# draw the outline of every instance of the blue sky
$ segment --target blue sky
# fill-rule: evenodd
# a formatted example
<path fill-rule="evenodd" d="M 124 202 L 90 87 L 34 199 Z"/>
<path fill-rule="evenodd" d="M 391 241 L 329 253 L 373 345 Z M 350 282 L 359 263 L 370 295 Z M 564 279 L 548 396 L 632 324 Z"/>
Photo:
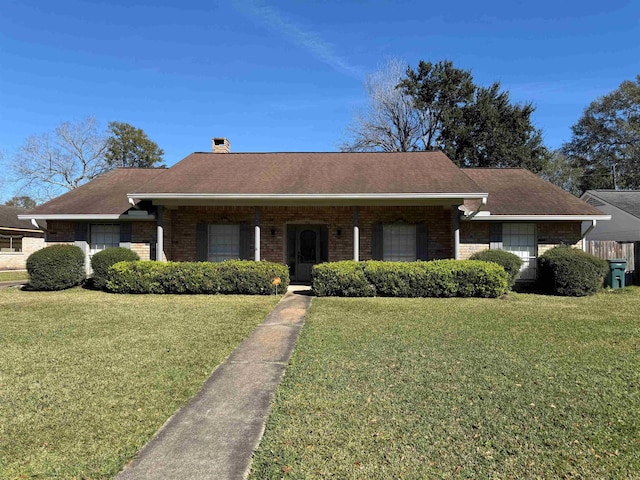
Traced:
<path fill-rule="evenodd" d="M 334 151 L 345 138 L 345 128 L 364 103 L 363 80 L 389 57 L 400 57 L 414 67 L 422 59 L 433 62 L 450 58 L 458 68 L 470 69 L 479 85 L 499 80 L 515 101 L 532 101 L 537 108 L 533 122 L 542 129 L 546 144 L 554 149 L 570 138 L 570 129 L 590 102 L 640 73 L 640 1 L 463 1 L 275 1 L 261 0 L 201 1 L 123 0 L 87 1 L 1 0 L 0 5 L 0 147 L 6 164 L 28 135 L 51 131 L 59 124 L 93 115 L 104 125 L 113 120 L 128 122 L 142 129 L 164 149 L 168 166 L 194 151 L 209 151 L 212 136 L 228 136 L 233 151 Z M 5 164 L 0 182 L 0 198 L 13 195 Z"/>

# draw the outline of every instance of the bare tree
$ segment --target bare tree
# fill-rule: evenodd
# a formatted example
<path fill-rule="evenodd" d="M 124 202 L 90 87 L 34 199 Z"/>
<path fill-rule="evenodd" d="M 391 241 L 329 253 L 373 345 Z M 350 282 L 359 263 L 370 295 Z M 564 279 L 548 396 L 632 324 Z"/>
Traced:
<path fill-rule="evenodd" d="M 90 117 L 75 123 L 65 122 L 57 127 L 53 135 L 47 133 L 28 137 L 15 157 L 13 166 L 16 176 L 24 189 L 28 190 L 35 198 L 48 199 L 67 190 L 72 190 L 103 173 L 108 168 L 105 159 L 106 137 L 98 128 L 95 118 Z"/>
<path fill-rule="evenodd" d="M 368 103 L 365 109 L 355 116 L 352 125 L 347 128 L 350 139 L 340 147 L 342 151 L 381 151 L 392 152 L 416 150 L 421 139 L 421 127 L 418 112 L 413 103 L 412 97 L 397 87 L 407 70 L 407 65 L 404 61 L 397 59 L 390 59 L 376 72 L 368 76 L 365 82 L 365 89 Z"/>

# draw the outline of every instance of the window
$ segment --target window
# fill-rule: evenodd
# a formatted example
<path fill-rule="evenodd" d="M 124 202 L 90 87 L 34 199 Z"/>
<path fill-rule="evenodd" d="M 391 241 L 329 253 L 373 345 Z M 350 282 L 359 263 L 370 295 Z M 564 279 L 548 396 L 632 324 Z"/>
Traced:
<path fill-rule="evenodd" d="M 22 235 L 16 235 L 0 234 L 0 252 L 7 253 L 18 252 L 22 252 Z"/>
<path fill-rule="evenodd" d="M 114 247 L 118 247 L 120 243 L 120 226 L 117 224 L 92 224 L 90 227 L 90 255 L 92 255 L 107 248 Z"/>
<path fill-rule="evenodd" d="M 536 244 L 536 231 L 534 223 L 504 223 L 503 226 L 502 236 L 503 250 L 513 253 L 522 259 L 523 263 L 521 269 L 520 280 L 536 280 L 536 257 L 537 253 Z"/>
<path fill-rule="evenodd" d="M 383 227 L 383 260 L 388 261 L 416 261 L 416 225 L 392 224 L 385 224 Z"/>
<path fill-rule="evenodd" d="M 240 225 L 225 225 L 208 225 L 208 232 L 209 243 L 208 248 L 208 260 L 212 262 L 219 262 L 225 260 L 240 259 Z"/>

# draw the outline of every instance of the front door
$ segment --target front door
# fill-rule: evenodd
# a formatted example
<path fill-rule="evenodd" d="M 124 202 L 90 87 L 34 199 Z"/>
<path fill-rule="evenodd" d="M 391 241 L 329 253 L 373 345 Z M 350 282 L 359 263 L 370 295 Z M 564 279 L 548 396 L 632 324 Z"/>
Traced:
<path fill-rule="evenodd" d="M 296 270 L 296 280 L 306 282 L 311 281 L 311 271 L 313 266 L 319 262 L 320 246 L 320 236 L 319 227 L 308 227 L 298 228 L 297 235 Z"/>
<path fill-rule="evenodd" d="M 313 266 L 322 262 L 327 261 L 328 254 L 327 250 L 328 236 L 328 232 L 327 227 L 320 225 L 288 225 L 287 230 L 287 262 L 290 268 L 291 280 L 299 282 L 309 282 L 311 279 L 311 274 Z"/>

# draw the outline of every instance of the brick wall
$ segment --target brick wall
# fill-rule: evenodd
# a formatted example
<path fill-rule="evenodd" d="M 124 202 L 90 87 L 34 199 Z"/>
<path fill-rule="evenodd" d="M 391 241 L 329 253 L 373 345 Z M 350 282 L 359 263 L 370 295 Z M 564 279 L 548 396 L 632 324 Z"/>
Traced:
<path fill-rule="evenodd" d="M 49 220 L 47 223 L 47 230 L 45 236 L 46 246 L 58 243 L 67 244 L 73 244 L 74 240 L 76 222 L 70 221 Z"/>
<path fill-rule="evenodd" d="M 578 248 L 582 248 L 581 231 L 581 222 L 541 222 L 537 224 L 538 247 L 538 254 L 539 256 L 551 248 L 560 244 L 568 244 Z"/>
<path fill-rule="evenodd" d="M 34 237 L 24 236 L 21 241 L 21 252 L 0 252 L 0 270 L 22 270 L 26 268 L 26 260 L 32 253 L 44 247 L 44 238 L 40 237 Z M 24 235 L 28 235 L 30 234 L 25 232 Z"/>
<path fill-rule="evenodd" d="M 302 224 L 323 225 L 328 227 L 328 239 L 329 261 L 353 259 L 353 207 L 261 207 L 261 259 L 282 263 L 286 263 L 286 230 L 288 224 Z M 408 223 L 424 223 L 428 230 L 428 259 L 453 258 L 453 245 L 451 223 L 451 210 L 440 206 L 371 207 L 359 207 L 360 245 L 360 260 L 371 260 L 371 242 L 373 226 L 377 222 L 386 223 L 401 221 Z M 212 207 L 196 206 L 190 207 L 184 206 L 164 210 L 164 257 L 169 260 L 180 261 L 192 261 L 196 259 L 196 223 L 254 223 L 255 207 L 221 206 Z M 538 222 L 537 227 L 539 256 L 559 243 L 568 243 L 580 248 L 581 222 Z M 465 259 L 477 251 L 489 249 L 489 221 L 461 222 L 460 239 L 460 258 Z M 136 251 L 141 259 L 155 259 L 156 223 L 147 221 L 132 223 L 132 250 Z M 49 221 L 46 237 L 46 245 L 57 243 L 74 243 L 75 221 Z M 254 247 L 254 240 L 251 234 L 251 252 Z"/>
<path fill-rule="evenodd" d="M 156 222 L 134 222 L 132 225 L 131 250 L 137 253 L 141 260 L 155 260 L 155 258 L 151 258 L 151 245 L 155 246 L 156 238 Z"/>
<path fill-rule="evenodd" d="M 142 260 L 148 260 L 152 249 L 152 245 L 155 246 L 156 238 L 156 223 L 152 221 L 139 221 L 137 222 L 132 222 L 132 228 L 131 249 L 137 253 Z M 49 220 L 47 226 L 47 230 L 45 238 L 46 245 L 61 244 L 74 244 L 76 222 L 70 221 Z M 87 224 L 92 222 L 82 222 Z"/>
<path fill-rule="evenodd" d="M 209 207 L 199 206 L 187 207 L 183 206 L 172 210 L 165 209 L 165 253 L 168 259 L 174 261 L 195 261 L 197 257 L 196 252 L 196 224 L 201 223 L 213 224 L 220 223 L 228 223 L 232 224 L 243 223 L 249 223 L 253 224 L 255 216 L 253 207 Z M 253 248 L 253 238 L 251 243 Z"/>
<path fill-rule="evenodd" d="M 438 206 L 405 206 L 401 207 L 360 207 L 360 256 L 361 260 L 371 259 L 371 248 L 372 228 L 374 223 L 390 223 L 401 221 L 411 224 L 418 223 L 424 223 L 428 231 L 428 259 L 441 259 L 453 257 L 453 240 L 451 210 Z"/>
<path fill-rule="evenodd" d="M 546 251 L 562 243 L 571 245 L 578 248 L 582 248 L 581 233 L 581 222 L 537 222 L 538 256 L 542 255 Z M 461 222 L 460 245 L 460 259 L 467 259 L 474 253 L 482 250 L 489 249 L 490 235 L 490 222 L 474 221 L 468 222 Z"/>
<path fill-rule="evenodd" d="M 467 259 L 476 252 L 489 249 L 490 235 L 490 222 L 461 222 L 460 227 L 460 236 L 459 259 Z"/>
<path fill-rule="evenodd" d="M 286 259 L 286 230 L 288 224 L 302 224 L 323 225 L 328 227 L 328 239 L 329 261 L 353 259 L 353 207 L 260 207 L 261 247 L 261 258 L 264 260 L 285 263 Z M 378 222 L 387 223 L 402 221 L 409 223 L 424 223 L 429 231 L 428 258 L 451 258 L 452 252 L 451 210 L 438 206 L 430 206 L 418 207 L 359 207 L 360 245 L 360 259 L 366 260 L 371 258 L 371 241 L 373 224 Z M 170 211 L 172 236 L 165 231 L 165 243 L 170 242 L 169 259 L 176 261 L 193 261 L 196 257 L 196 223 L 247 223 L 254 224 L 255 214 L 255 207 L 188 207 L 184 206 Z M 254 250 L 254 240 L 251 236 L 251 249 Z"/>

